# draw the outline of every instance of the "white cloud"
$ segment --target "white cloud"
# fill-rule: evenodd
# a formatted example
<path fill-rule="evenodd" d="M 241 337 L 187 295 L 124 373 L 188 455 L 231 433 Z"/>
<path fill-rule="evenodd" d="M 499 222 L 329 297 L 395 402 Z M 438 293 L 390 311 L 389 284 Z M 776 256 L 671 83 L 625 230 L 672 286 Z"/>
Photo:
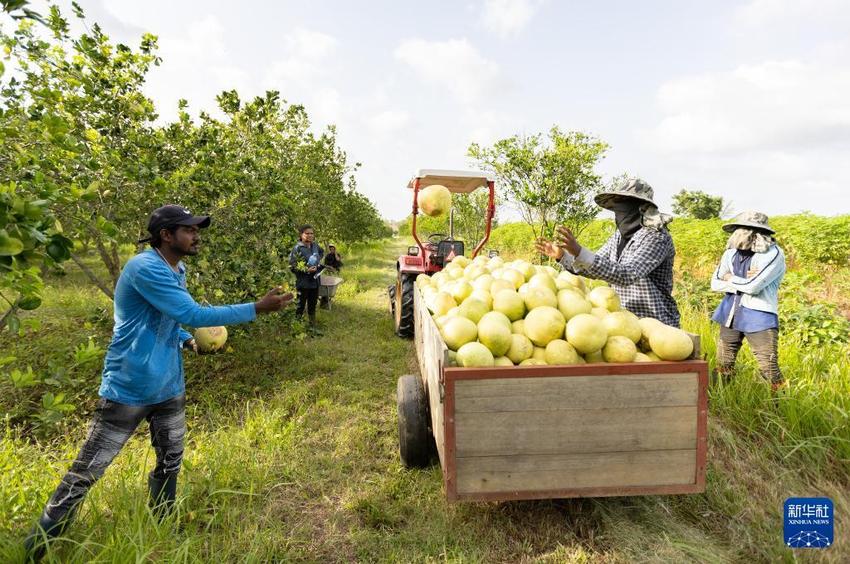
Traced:
<path fill-rule="evenodd" d="M 850 4 L 845 0 L 754 0 L 737 8 L 734 13 L 734 23 L 741 28 L 766 28 L 775 32 L 780 28 L 799 27 L 801 23 L 814 22 L 835 26 L 846 26 L 850 21 Z"/>
<path fill-rule="evenodd" d="M 410 115 L 407 111 L 399 109 L 386 109 L 372 116 L 368 121 L 370 128 L 375 132 L 379 134 L 390 135 L 398 132 L 404 129 L 410 122 Z"/>
<path fill-rule="evenodd" d="M 850 140 L 850 66 L 841 68 L 820 63 L 806 63 L 799 61 L 783 61 L 741 66 L 730 72 L 711 73 L 672 80 L 662 85 L 657 92 L 658 105 L 664 117 L 647 135 L 650 143 L 661 152 L 685 152 L 690 151 L 713 152 L 749 150 L 776 150 L 818 146 L 830 146 Z"/>
<path fill-rule="evenodd" d="M 413 39 L 403 42 L 395 51 L 395 57 L 415 70 L 422 80 L 432 85 L 450 91 L 460 102 L 471 103 L 478 101 L 489 91 L 500 87 L 501 80 L 499 67 L 496 63 L 485 58 L 465 39 L 441 41 L 429 41 L 421 39 Z"/>
<path fill-rule="evenodd" d="M 502 37 L 518 34 L 531 20 L 542 2 L 534 0 L 485 0 L 484 6 L 483 21 L 486 28 Z"/>

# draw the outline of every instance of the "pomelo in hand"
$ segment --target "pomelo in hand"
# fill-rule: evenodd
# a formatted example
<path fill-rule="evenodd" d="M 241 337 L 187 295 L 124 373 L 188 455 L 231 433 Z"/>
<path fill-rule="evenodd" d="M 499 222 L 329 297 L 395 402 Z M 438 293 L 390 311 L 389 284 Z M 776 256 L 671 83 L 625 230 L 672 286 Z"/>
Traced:
<path fill-rule="evenodd" d="M 439 185 L 431 185 L 419 191 L 418 198 L 418 206 L 425 214 L 431 217 L 435 217 L 443 215 L 450 209 L 452 201 L 451 193 L 445 186 Z"/>
<path fill-rule="evenodd" d="M 227 339 L 228 333 L 224 326 L 209 327 L 199 328 L 195 331 L 194 338 L 199 350 L 205 352 L 214 352 L 222 349 Z"/>

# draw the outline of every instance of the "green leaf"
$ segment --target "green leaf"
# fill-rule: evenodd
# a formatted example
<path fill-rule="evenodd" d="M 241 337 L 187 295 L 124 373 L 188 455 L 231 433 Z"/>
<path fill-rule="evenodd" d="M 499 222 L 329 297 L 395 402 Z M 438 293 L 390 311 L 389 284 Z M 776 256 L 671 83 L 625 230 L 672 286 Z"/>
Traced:
<path fill-rule="evenodd" d="M 24 243 L 19 239 L 12 237 L 4 230 L 0 230 L 0 256 L 14 256 L 20 254 L 24 249 Z"/>

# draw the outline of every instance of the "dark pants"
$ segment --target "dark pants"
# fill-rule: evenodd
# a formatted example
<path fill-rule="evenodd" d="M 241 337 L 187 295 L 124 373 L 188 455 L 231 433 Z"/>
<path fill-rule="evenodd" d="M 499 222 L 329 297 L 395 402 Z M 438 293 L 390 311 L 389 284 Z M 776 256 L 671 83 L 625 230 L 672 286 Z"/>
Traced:
<path fill-rule="evenodd" d="M 296 312 L 297 317 L 302 317 L 306 307 L 308 315 L 311 320 L 315 319 L 316 313 L 316 306 L 318 301 L 319 289 L 318 287 L 314 288 L 302 288 L 298 289 L 298 302 Z"/>
<path fill-rule="evenodd" d="M 781 383 L 783 378 L 778 365 L 778 329 L 772 329 L 751 333 L 745 333 L 729 328 L 721 326 L 718 347 L 718 372 L 723 375 L 729 375 L 733 371 L 737 355 L 743 343 L 744 338 L 746 338 L 757 361 L 761 376 L 773 383 Z"/>
<path fill-rule="evenodd" d="M 47 503 L 44 512 L 53 521 L 69 520 L 95 482 L 102 477 L 106 469 L 133 433 L 143 419 L 149 422 L 151 442 L 156 454 L 156 465 L 150 477 L 162 480 L 177 475 L 182 463 L 184 438 L 186 430 L 185 419 L 185 394 L 160 403 L 147 406 L 131 406 L 105 399 L 100 400 L 93 416 L 86 439 L 76 459 Z"/>

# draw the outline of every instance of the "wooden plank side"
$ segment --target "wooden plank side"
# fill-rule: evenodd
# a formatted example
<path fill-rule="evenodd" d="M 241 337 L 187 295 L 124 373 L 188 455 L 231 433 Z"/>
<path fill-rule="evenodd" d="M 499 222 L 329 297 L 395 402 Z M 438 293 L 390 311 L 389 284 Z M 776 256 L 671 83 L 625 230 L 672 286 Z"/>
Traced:
<path fill-rule="evenodd" d="M 459 495 L 507 492 L 526 492 L 583 488 L 596 488 L 682 485 L 694 483 L 696 459 L 696 449 L 683 450 L 589 453 L 579 454 L 476 457 L 458 457 L 457 462 L 457 490 Z"/>
<path fill-rule="evenodd" d="M 432 428 L 441 464 L 445 467 L 445 449 L 443 404 L 440 397 L 440 373 L 444 362 L 447 349 L 417 287 L 414 293 L 414 336 L 421 375 L 428 395 L 431 417 Z"/>
<path fill-rule="evenodd" d="M 642 407 L 679 406 L 696 406 L 699 394 L 697 373 L 673 374 L 648 374 L 598 377 L 594 376 L 496 379 L 458 380 L 456 384 L 456 412 L 534 411 Z"/>
<path fill-rule="evenodd" d="M 612 452 L 650 450 L 695 449 L 697 441 L 697 406 L 577 410 L 455 413 L 457 457 L 504 455 Z"/>

